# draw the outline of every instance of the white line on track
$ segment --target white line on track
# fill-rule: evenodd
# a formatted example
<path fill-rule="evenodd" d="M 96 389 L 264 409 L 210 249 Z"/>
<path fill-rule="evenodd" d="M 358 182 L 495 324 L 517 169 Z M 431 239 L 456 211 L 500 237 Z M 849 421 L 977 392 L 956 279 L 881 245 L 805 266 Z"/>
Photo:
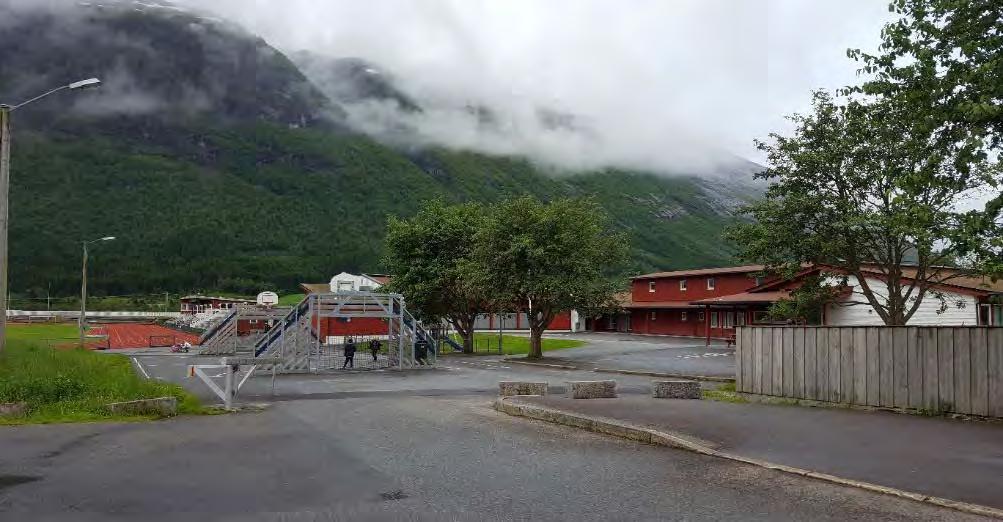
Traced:
<path fill-rule="evenodd" d="M 143 366 L 138 360 L 136 357 L 132 357 L 133 362 L 135 363 L 142 373 L 146 379 L 150 379 L 151 378 L 149 374 Z"/>

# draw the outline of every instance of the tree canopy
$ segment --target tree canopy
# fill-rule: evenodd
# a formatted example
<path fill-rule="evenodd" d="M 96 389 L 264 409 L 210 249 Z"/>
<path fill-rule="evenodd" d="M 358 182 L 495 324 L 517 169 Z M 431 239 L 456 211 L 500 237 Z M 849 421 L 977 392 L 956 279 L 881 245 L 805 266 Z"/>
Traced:
<path fill-rule="evenodd" d="M 590 199 L 559 199 L 546 203 L 526 196 L 504 201 L 493 207 L 484 226 L 476 235 L 471 261 L 467 266 L 467 277 L 481 286 L 490 288 L 493 302 L 501 309 L 525 310 L 529 318 L 531 335 L 530 358 L 542 358 L 541 339 L 542 333 L 558 313 L 574 309 L 586 310 L 605 307 L 626 284 L 617 276 L 628 257 L 629 243 L 624 234 L 613 231 L 607 215 L 596 202 Z"/>
<path fill-rule="evenodd" d="M 486 208 L 478 203 L 447 205 L 439 199 L 425 205 L 414 217 L 407 219 L 389 217 L 386 239 L 386 254 L 382 263 L 394 276 L 386 289 L 403 294 L 422 320 L 437 322 L 446 319 L 464 339 L 464 352 L 473 353 L 474 323 L 478 315 L 487 311 L 488 295 L 486 288 L 472 284 L 461 272 L 470 260 L 475 236 L 486 224 Z"/>

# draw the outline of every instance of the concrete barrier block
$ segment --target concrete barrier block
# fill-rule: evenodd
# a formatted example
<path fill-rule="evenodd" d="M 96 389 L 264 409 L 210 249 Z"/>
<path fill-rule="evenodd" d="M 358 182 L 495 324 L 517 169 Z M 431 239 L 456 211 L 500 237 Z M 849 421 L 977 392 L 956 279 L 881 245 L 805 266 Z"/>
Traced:
<path fill-rule="evenodd" d="M 684 399 L 701 399 L 701 388 L 699 383 L 695 381 L 683 380 L 663 380 L 652 382 L 652 397 L 657 398 Z"/>
<path fill-rule="evenodd" d="M 616 386 L 616 381 L 612 380 L 606 380 L 604 381 L 568 381 L 566 388 L 566 396 L 573 399 L 584 399 L 613 398 L 617 397 Z"/>
<path fill-rule="evenodd" d="M 19 402 L 17 403 L 0 403 L 0 417 L 24 417 L 28 412 L 28 404 L 23 402 Z"/>
<path fill-rule="evenodd" d="M 172 416 L 177 415 L 177 399 L 174 397 L 162 397 L 164 398 L 147 399 L 132 401 L 115 403 L 111 403 L 106 406 L 109 412 L 118 415 L 149 415 Z"/>
<path fill-rule="evenodd" d="M 526 395 L 537 395 L 542 396 L 548 394 L 548 383 L 544 382 L 528 382 L 506 381 L 501 381 L 499 384 L 499 395 L 503 397 Z"/>

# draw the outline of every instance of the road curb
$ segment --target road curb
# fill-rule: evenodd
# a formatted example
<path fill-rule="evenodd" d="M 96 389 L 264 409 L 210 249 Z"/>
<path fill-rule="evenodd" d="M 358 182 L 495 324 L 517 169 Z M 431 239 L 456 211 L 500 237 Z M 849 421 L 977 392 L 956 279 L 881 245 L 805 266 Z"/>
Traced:
<path fill-rule="evenodd" d="M 676 379 L 684 379 L 702 381 L 728 383 L 735 383 L 735 378 L 707 376 L 676 374 L 635 370 L 608 369 L 606 368 L 594 368 L 592 372 L 643 376 L 658 377 Z"/>
<path fill-rule="evenodd" d="M 578 370 L 579 368 L 575 366 L 544 363 L 531 362 L 519 359 L 510 359 L 506 358 L 501 360 L 509 363 L 521 364 L 526 365 L 560 369 L 573 370 Z"/>
<path fill-rule="evenodd" d="M 507 414 L 578 428 L 597 433 L 660 446 L 666 446 L 773 470 L 914 501 L 987 517 L 1003 519 L 1003 509 L 958 501 L 899 489 L 780 464 L 719 451 L 708 443 L 695 441 L 678 435 L 607 418 L 596 417 L 539 406 L 513 403 L 510 398 L 499 398 L 494 401 L 493 408 Z"/>

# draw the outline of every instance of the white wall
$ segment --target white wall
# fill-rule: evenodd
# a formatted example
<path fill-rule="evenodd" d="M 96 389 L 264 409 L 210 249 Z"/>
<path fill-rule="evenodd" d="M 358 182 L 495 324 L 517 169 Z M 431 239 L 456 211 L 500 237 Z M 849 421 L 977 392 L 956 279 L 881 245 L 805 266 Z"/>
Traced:
<path fill-rule="evenodd" d="M 976 297 L 968 295 L 950 292 L 943 292 L 948 308 L 942 313 L 938 313 L 942 304 L 940 299 L 928 293 L 917 311 L 908 322 L 909 325 L 916 326 L 926 325 L 931 326 L 972 326 L 977 325 L 978 310 Z M 880 326 L 884 324 L 879 315 L 867 304 L 847 306 L 847 305 L 832 304 L 826 307 L 825 325 L 834 326 Z M 854 288 L 854 294 L 845 300 L 849 301 L 866 302 L 866 298 L 861 291 L 856 277 L 850 276 L 846 283 Z M 867 278 L 868 285 L 877 296 L 887 296 L 887 287 L 883 282 L 872 278 Z"/>
<path fill-rule="evenodd" d="M 366 286 L 370 287 L 374 290 L 378 289 L 381 285 L 377 282 L 365 276 L 346 273 L 342 273 L 331 278 L 330 285 L 331 292 L 339 292 L 339 287 L 338 283 L 342 282 L 341 290 L 346 291 L 361 291 L 361 287 Z M 348 288 L 344 285 L 351 281 L 352 287 Z"/>

